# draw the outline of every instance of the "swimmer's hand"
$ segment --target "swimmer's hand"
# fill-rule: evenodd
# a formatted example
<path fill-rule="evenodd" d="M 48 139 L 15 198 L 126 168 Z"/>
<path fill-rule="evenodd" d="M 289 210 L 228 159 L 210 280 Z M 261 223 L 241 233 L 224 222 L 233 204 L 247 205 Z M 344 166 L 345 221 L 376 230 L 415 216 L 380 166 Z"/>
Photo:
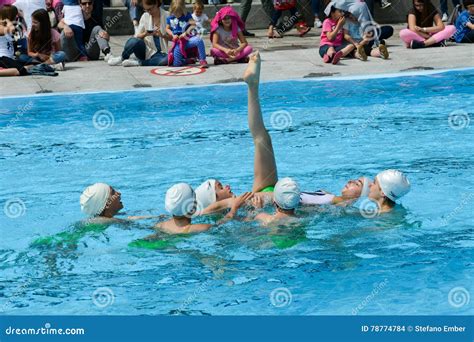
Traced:
<path fill-rule="evenodd" d="M 251 202 L 252 206 L 257 209 L 263 208 L 263 204 L 264 204 L 263 200 L 261 196 L 254 196 L 253 198 L 252 196 Z"/>
<path fill-rule="evenodd" d="M 247 200 L 251 200 L 254 195 L 254 193 L 250 192 L 246 192 L 241 195 L 236 197 L 235 197 L 230 210 L 226 215 L 224 218 L 220 223 L 227 222 L 225 221 L 233 219 L 237 212 L 239 208 L 245 204 Z"/>

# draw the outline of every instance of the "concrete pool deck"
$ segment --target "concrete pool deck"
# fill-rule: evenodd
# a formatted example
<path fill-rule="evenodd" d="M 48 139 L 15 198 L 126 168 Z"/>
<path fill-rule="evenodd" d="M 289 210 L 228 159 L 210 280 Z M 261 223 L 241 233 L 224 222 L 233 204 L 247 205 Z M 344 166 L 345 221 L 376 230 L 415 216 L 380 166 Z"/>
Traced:
<path fill-rule="evenodd" d="M 399 31 L 405 24 L 394 25 L 395 34 L 386 42 L 391 55 L 389 61 L 371 57 L 367 62 L 351 59 L 342 60 L 339 65 L 328 65 L 323 63 L 318 51 L 320 29 L 314 29 L 303 38 L 297 37 L 295 29 L 283 38 L 270 40 L 266 36 L 266 30 L 255 30 L 257 37 L 248 39 L 249 43 L 255 48 L 260 50 L 263 62 L 262 81 L 340 76 L 374 75 L 379 74 L 406 72 L 420 70 L 438 70 L 470 67 L 474 67 L 474 45 L 449 43 L 448 47 L 442 47 L 416 50 L 406 49 L 397 35 Z M 178 77 L 153 75 L 150 71 L 156 67 L 110 67 L 102 60 L 98 61 L 67 63 L 65 71 L 59 72 L 58 77 L 36 76 L 2 78 L 0 92 L 1 96 L 16 96 L 49 93 L 123 90 L 156 87 L 169 87 L 238 82 L 246 64 L 221 65 L 217 66 L 212 65 L 212 58 L 208 58 L 211 67 L 201 74 Z M 115 36 L 110 38 L 113 55 L 119 55 L 128 36 Z M 206 51 L 209 51 L 209 38 L 205 36 Z"/>

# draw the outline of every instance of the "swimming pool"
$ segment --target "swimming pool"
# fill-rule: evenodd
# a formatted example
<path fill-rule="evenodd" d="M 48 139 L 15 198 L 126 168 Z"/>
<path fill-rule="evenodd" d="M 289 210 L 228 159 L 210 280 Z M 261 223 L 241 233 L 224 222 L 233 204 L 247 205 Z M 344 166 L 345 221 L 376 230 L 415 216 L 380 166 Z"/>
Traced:
<path fill-rule="evenodd" d="M 264 116 L 274 143 L 280 177 L 293 176 L 305 190 L 339 191 L 348 179 L 362 175 L 373 176 L 382 169 L 398 168 L 408 173 L 413 189 L 402 201 L 404 207 L 392 214 L 367 220 L 357 214 L 325 209 L 306 216 L 301 225 L 290 229 L 266 230 L 251 223 L 231 222 L 207 234 L 169 238 L 153 249 L 142 248 L 135 242 L 151 233 L 152 219 L 125 226 L 116 225 L 79 227 L 76 223 L 83 218 L 78 204 L 81 190 L 97 181 L 105 181 L 120 190 L 127 215 L 164 214 L 164 192 L 174 182 L 185 181 L 195 186 L 208 177 L 218 177 L 237 193 L 251 189 L 253 147 L 246 120 L 246 89 L 243 84 L 219 85 L 178 89 L 2 98 L 0 157 L 1 161 L 0 218 L 0 312 L 7 314 L 88 314 L 293 315 L 338 314 L 342 315 L 473 314 L 473 265 L 474 133 L 468 119 L 474 115 L 474 68 L 434 74 L 347 80 L 330 79 L 263 83 L 261 93 Z"/>

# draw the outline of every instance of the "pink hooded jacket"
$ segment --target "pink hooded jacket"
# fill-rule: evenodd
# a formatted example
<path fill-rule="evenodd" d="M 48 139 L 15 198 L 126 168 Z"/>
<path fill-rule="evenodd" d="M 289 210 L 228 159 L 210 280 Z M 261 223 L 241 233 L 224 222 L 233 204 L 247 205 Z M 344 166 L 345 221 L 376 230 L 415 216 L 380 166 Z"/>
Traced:
<path fill-rule="evenodd" d="M 226 6 L 221 9 L 217 12 L 215 17 L 211 20 L 211 26 L 210 39 L 212 43 L 213 35 L 218 28 L 220 23 L 225 16 L 230 16 L 232 20 L 232 37 L 237 39 L 238 33 L 238 27 L 241 31 L 245 31 L 245 25 L 244 23 L 236 11 L 230 6 Z"/>

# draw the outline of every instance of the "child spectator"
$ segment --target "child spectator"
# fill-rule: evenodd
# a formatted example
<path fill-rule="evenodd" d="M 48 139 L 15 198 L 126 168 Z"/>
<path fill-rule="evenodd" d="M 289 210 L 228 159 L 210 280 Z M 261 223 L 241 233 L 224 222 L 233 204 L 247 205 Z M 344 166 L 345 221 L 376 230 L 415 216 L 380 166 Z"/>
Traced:
<path fill-rule="evenodd" d="M 430 0 L 413 0 L 413 6 L 408 15 L 408 28 L 400 31 L 400 37 L 405 43 L 408 48 L 417 49 L 432 46 L 438 46 L 443 45 L 445 40 L 450 38 L 455 33 L 456 29 L 454 25 L 444 25 L 440 14 L 433 5 Z"/>
<path fill-rule="evenodd" d="M 245 26 L 237 13 L 230 6 L 226 6 L 217 13 L 211 24 L 211 41 L 212 43 L 211 54 L 214 58 L 214 64 L 225 64 L 234 62 L 243 63 L 248 63 L 248 56 L 252 51 L 252 47 L 247 42 L 243 34 Z"/>
<path fill-rule="evenodd" d="M 3 19 L 8 19 L 12 23 L 15 28 L 14 32 L 12 34 L 15 58 L 18 58 L 22 54 L 26 54 L 27 52 L 26 24 L 23 18 L 19 16 L 18 10 L 15 6 L 11 5 L 5 5 L 1 7 Z"/>
<path fill-rule="evenodd" d="M 57 30 L 52 29 L 47 11 L 44 9 L 39 9 L 32 13 L 32 27 L 28 37 L 28 55 L 20 55 L 20 61 L 26 64 L 49 64 L 54 65 L 55 70 L 64 70 L 65 53 L 61 50 L 60 39 L 60 35 Z"/>
<path fill-rule="evenodd" d="M 167 34 L 172 37 L 173 44 L 169 52 L 169 64 L 175 66 L 182 66 L 195 61 L 190 58 L 191 49 L 196 48 L 201 67 L 206 68 L 208 67 L 206 60 L 205 46 L 203 40 L 198 36 L 191 36 L 191 30 L 195 27 L 195 23 L 190 12 L 186 11 L 184 0 L 172 0 L 170 7 L 170 15 L 166 20 L 167 25 L 166 30 Z"/>
<path fill-rule="evenodd" d="M 27 69 L 23 65 L 23 64 L 16 60 L 14 60 L 14 53 L 13 34 L 15 30 L 15 26 L 13 24 L 8 18 L 8 14 L 6 9 L 3 6 L 0 10 L 0 76 L 23 76 L 28 74 Z"/>
<path fill-rule="evenodd" d="M 330 10 L 329 17 L 324 20 L 322 28 L 321 38 L 319 52 L 320 55 L 323 59 L 324 63 L 328 63 L 337 64 L 341 58 L 347 55 L 353 51 L 356 46 L 347 42 L 347 41 L 351 39 L 344 27 L 345 21 L 345 17 L 341 11 L 332 6 Z M 350 38 L 344 40 L 343 38 Z"/>
<path fill-rule="evenodd" d="M 474 43 L 474 0 L 464 0 L 463 5 L 465 9 L 458 17 L 456 21 L 456 31 L 454 35 L 454 38 L 457 43 Z"/>
<path fill-rule="evenodd" d="M 374 39 L 373 32 L 367 32 L 361 37 L 361 26 L 357 19 L 350 13 L 346 11 L 346 16 L 347 20 L 346 27 L 350 35 L 356 43 L 356 57 L 366 61 L 367 56 L 378 57 L 385 59 L 388 59 L 389 53 L 384 41 L 380 42 L 379 47 L 374 47 Z"/>
<path fill-rule="evenodd" d="M 209 19 L 207 15 L 204 12 L 203 14 L 204 6 L 201 0 L 196 0 L 193 6 L 193 12 L 192 17 L 195 22 L 198 34 L 202 35 L 206 33 L 206 28 L 205 30 L 204 26 L 205 23 L 209 23 Z"/>

